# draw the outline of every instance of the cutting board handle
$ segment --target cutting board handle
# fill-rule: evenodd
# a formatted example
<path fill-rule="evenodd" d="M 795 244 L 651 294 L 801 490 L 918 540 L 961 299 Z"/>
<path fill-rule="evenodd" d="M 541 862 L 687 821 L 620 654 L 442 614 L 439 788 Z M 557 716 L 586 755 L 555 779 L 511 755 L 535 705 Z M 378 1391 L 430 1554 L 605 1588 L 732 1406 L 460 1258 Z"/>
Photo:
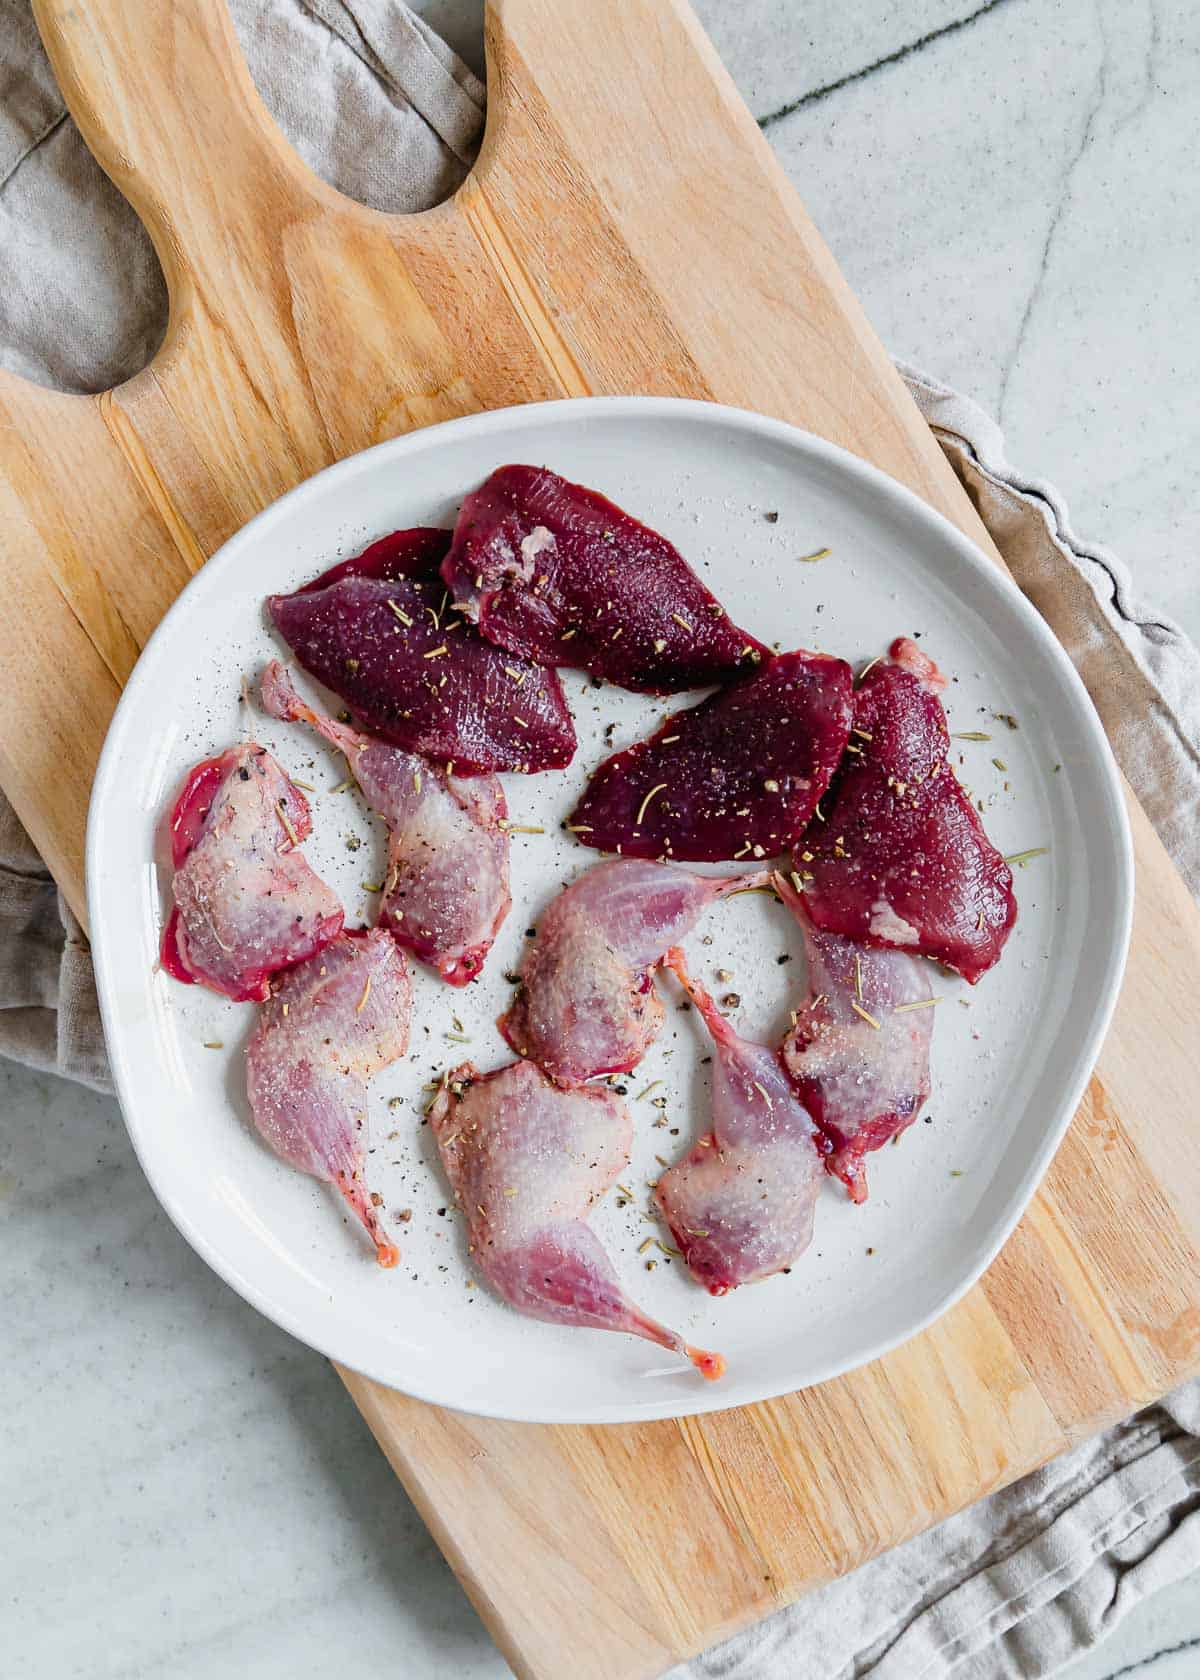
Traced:
<path fill-rule="evenodd" d="M 260 239 L 263 205 L 320 193 L 323 188 L 281 134 L 253 85 L 225 0 L 33 0 L 34 14 L 66 103 L 92 153 L 139 214 L 153 240 L 164 269 L 174 312 L 182 302 L 190 268 L 205 265 L 207 253 L 224 251 L 242 228 L 257 224 Z"/>

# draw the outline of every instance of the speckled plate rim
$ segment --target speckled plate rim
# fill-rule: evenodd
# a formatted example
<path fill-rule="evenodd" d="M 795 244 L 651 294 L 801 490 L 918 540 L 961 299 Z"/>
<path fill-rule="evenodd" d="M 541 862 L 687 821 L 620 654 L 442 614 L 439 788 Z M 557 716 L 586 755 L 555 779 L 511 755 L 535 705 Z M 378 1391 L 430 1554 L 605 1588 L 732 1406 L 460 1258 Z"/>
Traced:
<path fill-rule="evenodd" d="M 1018 1224 L 1079 1106 L 1112 1018 L 1124 972 L 1132 923 L 1134 880 L 1132 840 L 1121 780 L 1100 720 L 1072 663 L 1044 620 L 1004 572 L 946 518 L 901 484 L 837 446 L 781 421 L 730 406 L 682 398 L 617 396 L 568 399 L 489 411 L 401 435 L 333 464 L 292 489 L 241 527 L 188 582 L 144 647 L 114 713 L 99 761 L 89 808 L 86 853 L 89 917 L 99 1000 L 116 1090 L 136 1155 L 159 1201 L 186 1241 L 241 1296 L 276 1324 L 327 1357 L 417 1399 L 455 1409 L 454 1397 L 419 1382 L 403 1385 L 359 1353 L 349 1356 L 334 1336 L 314 1335 L 299 1315 L 234 1264 L 164 1188 L 156 1168 L 150 1132 L 152 1118 L 138 1111 L 136 1079 L 122 1028 L 116 934 L 92 889 L 104 843 L 106 811 L 120 793 L 119 768 L 129 749 L 124 732 L 137 710 L 156 647 L 189 612 L 194 596 L 270 536 L 273 524 L 305 502 L 350 492 L 358 476 L 384 470 L 452 442 L 504 433 L 538 420 L 573 424 L 594 415 L 684 419 L 733 427 L 806 454 L 895 505 L 955 555 L 990 590 L 1003 592 L 1057 678 L 1085 747 L 1102 801 L 1114 885 L 1103 969 L 1087 1029 L 1076 1042 L 1063 1098 L 1002 1212 L 930 1309 L 851 1357 L 833 1358 L 810 1371 L 802 1382 L 767 1384 L 750 1398 L 724 1399 L 721 1384 L 699 1386 L 685 1397 L 583 1409 L 548 1402 L 517 1412 L 472 1401 L 471 1413 L 515 1421 L 588 1424 L 638 1422 L 718 1411 L 818 1385 L 871 1362 L 923 1332 L 963 1297 L 982 1275 Z"/>

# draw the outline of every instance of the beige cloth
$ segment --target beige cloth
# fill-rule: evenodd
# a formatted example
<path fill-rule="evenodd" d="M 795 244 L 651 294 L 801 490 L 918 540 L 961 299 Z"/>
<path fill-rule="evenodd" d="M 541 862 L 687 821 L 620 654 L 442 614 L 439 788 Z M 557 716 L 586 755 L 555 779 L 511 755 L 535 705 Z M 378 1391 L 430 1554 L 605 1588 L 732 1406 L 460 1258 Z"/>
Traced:
<path fill-rule="evenodd" d="M 83 934 L 6 799 L 0 793 L 0 1053 L 40 1069 L 54 1071 L 98 1089 L 111 1089 L 89 949 Z"/>
<path fill-rule="evenodd" d="M 1200 1387 L 1195 1385 L 676 1671 L 678 1680 L 1005 1680 L 1039 1680 L 1095 1642 L 1143 1596 L 1200 1565 Z M 1054 488 L 1009 466 L 999 431 L 976 406 L 909 368 L 908 384 L 1020 583 L 1056 631 L 1088 684 L 1123 768 L 1194 891 L 1200 891 L 1200 659 L 1180 630 L 1136 602 L 1128 575 L 1112 555 L 1078 540 Z M 83 150 L 40 55 L 24 0 L 0 0 L 0 361 L 30 377 L 76 389 L 101 389 L 142 365 L 162 335 L 166 307 L 156 265 L 141 229 Z M 437 200 L 462 177 L 481 132 L 482 88 L 429 32 L 394 0 L 232 0 L 235 17 L 263 96 L 313 167 L 351 194 L 388 209 L 412 209 Z M 0 803 L 0 1052 L 98 1085 L 106 1076 L 87 947 L 12 813 Z"/>

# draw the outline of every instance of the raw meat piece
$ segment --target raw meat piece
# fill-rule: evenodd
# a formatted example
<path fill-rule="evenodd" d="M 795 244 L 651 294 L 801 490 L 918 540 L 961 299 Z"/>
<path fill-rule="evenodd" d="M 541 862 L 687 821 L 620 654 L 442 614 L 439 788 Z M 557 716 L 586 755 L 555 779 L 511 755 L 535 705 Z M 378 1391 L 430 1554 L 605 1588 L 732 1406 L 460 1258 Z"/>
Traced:
<path fill-rule="evenodd" d="M 602 496 L 543 468 L 512 464 L 498 469 L 464 501 L 441 573 L 455 600 L 494 644 L 547 666 L 574 666 L 627 688 L 652 693 L 668 693 L 727 680 L 753 666 L 766 652 L 757 640 L 738 629 L 673 546 Z"/>
<path fill-rule="evenodd" d="M 459 1206 L 466 1216 L 473 1265 L 517 1312 L 555 1324 L 627 1332 L 685 1356 L 711 1381 L 724 1373 L 723 1357 L 692 1347 L 647 1315 L 624 1294 L 606 1251 L 585 1221 L 589 1210 L 628 1164 L 633 1127 L 627 1107 L 608 1089 L 560 1091 L 529 1063 L 515 1063 L 482 1077 L 469 1062 L 450 1072 L 430 1111 L 430 1123 Z"/>
<path fill-rule="evenodd" d="M 370 544 L 358 554 L 335 564 L 302 587 L 297 593 L 314 593 L 350 577 L 361 577 L 394 581 L 410 578 L 433 581 L 437 579 L 440 565 L 450 545 L 452 533 L 441 528 L 415 527 L 392 532 Z"/>
<path fill-rule="evenodd" d="M 563 891 L 548 905 L 523 968 L 521 990 L 498 1026 L 514 1050 L 533 1059 L 558 1085 L 575 1086 L 599 1074 L 628 1072 L 638 1063 L 660 1028 L 664 1012 L 651 976 L 667 948 L 685 937 L 704 908 L 718 898 L 763 882 L 767 876 L 702 877 L 667 865 L 615 858 L 596 865 Z"/>
<path fill-rule="evenodd" d="M 817 928 L 853 939 L 935 958 L 974 984 L 998 959 L 1017 913 L 1011 871 L 989 839 L 949 763 L 949 736 L 938 694 L 946 679 L 914 643 L 902 637 L 893 643 L 888 657 L 870 667 L 857 690 L 852 738 L 834 785 L 825 823 L 810 828 L 794 858 L 810 915 Z"/>
<path fill-rule="evenodd" d="M 309 707 L 300 699 L 285 668 L 276 660 L 265 668 L 261 687 L 264 707 L 277 719 L 308 722 L 344 754 L 368 802 L 389 827 L 389 850 L 378 923 L 391 929 L 397 941 L 453 985 L 464 985 L 477 976 L 509 908 L 509 841 L 504 793 L 494 774 L 466 780 L 451 776 L 418 756 L 377 741 Z"/>
<path fill-rule="evenodd" d="M 256 1128 L 275 1153 L 288 1164 L 338 1188 L 374 1243 L 380 1265 L 395 1266 L 398 1252 L 380 1230 L 378 1212 L 365 1183 L 369 1077 L 403 1055 L 407 1046 L 412 991 L 405 956 L 388 932 L 379 929 L 344 932 L 323 951 L 283 977 L 262 1009 L 247 1050 L 247 1089 Z"/>
<path fill-rule="evenodd" d="M 266 999 L 269 976 L 317 952 L 342 929 L 343 910 L 335 894 L 315 873 L 297 846 L 311 831 L 311 815 L 303 794 L 264 748 L 250 741 L 195 766 L 187 777 L 170 816 L 174 904 L 163 932 L 159 957 L 165 970 L 179 981 L 202 984 L 237 1001 Z"/>
<path fill-rule="evenodd" d="M 347 702 L 365 729 L 389 742 L 455 766 L 463 776 L 503 770 L 535 771 L 568 765 L 576 748 L 574 729 L 557 676 L 539 665 L 497 651 L 452 609 L 437 567 L 450 542 L 449 532 L 420 528 L 391 534 L 293 594 L 270 596 L 267 605 L 276 626 L 306 670 Z"/>
<path fill-rule="evenodd" d="M 569 821 L 583 844 L 626 856 L 710 861 L 779 855 L 801 836 L 830 781 L 846 745 L 853 712 L 853 675 L 843 660 L 802 650 L 768 659 L 751 675 L 666 720 L 653 736 L 613 756 L 597 769 Z"/>
<path fill-rule="evenodd" d="M 930 1092 L 930 1051 L 934 1017 L 929 964 L 902 951 L 874 948 L 816 929 L 807 913 L 804 900 L 781 876 L 776 878 L 777 891 L 799 922 L 807 953 L 809 997 L 797 1010 L 782 1047 L 782 1061 L 801 1098 L 828 1141 L 827 1169 L 845 1184 L 852 1200 L 860 1204 L 868 1198 L 864 1157 L 913 1124 Z"/>
<path fill-rule="evenodd" d="M 714 1296 L 765 1278 L 791 1265 L 811 1243 L 816 1202 L 823 1171 L 813 1119 L 791 1086 L 774 1049 L 738 1037 L 706 991 L 688 976 L 682 951 L 674 949 L 665 958 L 691 996 L 712 1037 L 711 1127 L 689 1154 L 660 1175 L 654 1195 L 690 1271 Z"/>

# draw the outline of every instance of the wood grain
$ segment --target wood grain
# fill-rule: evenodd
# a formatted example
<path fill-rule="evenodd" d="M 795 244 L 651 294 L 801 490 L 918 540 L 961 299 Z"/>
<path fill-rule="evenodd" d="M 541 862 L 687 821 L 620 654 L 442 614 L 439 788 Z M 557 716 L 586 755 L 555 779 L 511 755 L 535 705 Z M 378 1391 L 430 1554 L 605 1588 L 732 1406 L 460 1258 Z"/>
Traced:
<path fill-rule="evenodd" d="M 781 416 L 843 445 L 911 486 L 994 555 L 982 526 L 683 0 L 501 0 L 488 11 L 490 115 L 482 158 L 454 200 L 420 217 L 385 217 L 347 201 L 309 174 L 271 123 L 248 79 L 222 0 L 37 0 L 36 11 L 63 90 L 89 145 L 150 228 L 171 292 L 169 333 L 150 368 L 99 398 L 61 397 L 0 374 L 0 556 L 7 608 L 0 616 L 0 779 L 80 912 L 87 789 L 109 716 L 139 648 L 188 577 L 249 516 L 326 463 L 394 434 L 472 410 L 563 395 L 631 391 L 705 396 Z M 646 1677 L 979 1497 L 1180 1380 L 1200 1358 L 1200 1140 L 1191 1124 L 1200 1007 L 1195 986 L 1200 918 L 1142 814 L 1131 804 L 1139 882 L 1134 942 L 1116 1021 L 1077 1121 L 1020 1229 L 980 1285 L 931 1330 L 867 1368 L 795 1397 L 710 1417 L 630 1428 L 576 1429 L 501 1424 L 431 1409 L 343 1372 L 349 1389 L 517 1674 L 542 1680 Z"/>

